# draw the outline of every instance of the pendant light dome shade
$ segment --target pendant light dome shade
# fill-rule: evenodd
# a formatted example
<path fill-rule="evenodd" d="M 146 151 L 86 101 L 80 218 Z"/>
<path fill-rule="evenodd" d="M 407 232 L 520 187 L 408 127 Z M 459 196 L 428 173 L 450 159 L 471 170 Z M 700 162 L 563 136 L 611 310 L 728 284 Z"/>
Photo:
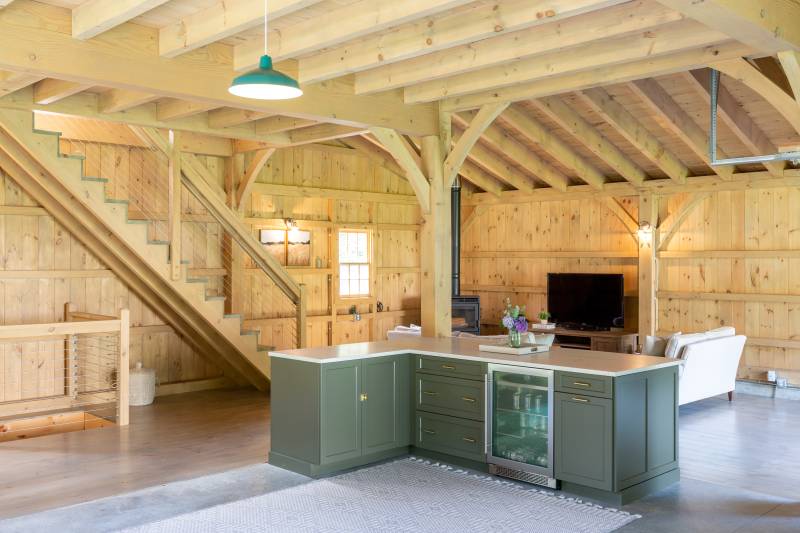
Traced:
<path fill-rule="evenodd" d="M 258 69 L 246 73 L 235 78 L 229 88 L 229 92 L 234 95 L 246 98 L 266 100 L 279 100 L 295 98 L 300 96 L 304 93 L 299 87 L 298 81 L 274 69 L 271 57 L 265 54 L 260 59 Z"/>

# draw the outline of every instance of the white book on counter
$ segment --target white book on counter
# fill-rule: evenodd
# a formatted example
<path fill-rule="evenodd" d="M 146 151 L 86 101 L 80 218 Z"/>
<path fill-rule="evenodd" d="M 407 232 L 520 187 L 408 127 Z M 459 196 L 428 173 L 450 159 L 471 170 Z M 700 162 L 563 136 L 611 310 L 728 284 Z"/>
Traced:
<path fill-rule="evenodd" d="M 522 344 L 517 348 L 509 346 L 506 344 L 479 344 L 479 350 L 483 351 L 516 355 L 528 355 L 533 353 L 537 353 L 549 351 L 550 345 L 534 344 Z"/>
<path fill-rule="evenodd" d="M 553 330 L 556 328 L 556 324 L 554 323 L 540 324 L 542 323 L 533 323 L 530 327 L 531 330 Z"/>

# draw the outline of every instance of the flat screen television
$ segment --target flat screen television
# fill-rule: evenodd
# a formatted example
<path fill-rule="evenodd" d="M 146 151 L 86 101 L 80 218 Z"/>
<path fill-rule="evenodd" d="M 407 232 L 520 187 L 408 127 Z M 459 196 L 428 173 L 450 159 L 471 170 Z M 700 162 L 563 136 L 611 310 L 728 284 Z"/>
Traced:
<path fill-rule="evenodd" d="M 547 300 L 548 310 L 551 314 L 551 321 L 571 329 L 605 329 L 624 326 L 624 287 L 623 274 L 547 273 Z"/>

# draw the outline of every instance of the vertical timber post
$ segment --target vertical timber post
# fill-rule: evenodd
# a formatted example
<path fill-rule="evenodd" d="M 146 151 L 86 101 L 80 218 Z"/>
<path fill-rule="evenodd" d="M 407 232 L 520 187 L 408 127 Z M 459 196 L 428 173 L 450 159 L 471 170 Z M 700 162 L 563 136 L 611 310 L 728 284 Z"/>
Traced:
<path fill-rule="evenodd" d="M 179 137 L 180 133 L 170 130 L 169 137 L 169 179 L 168 186 L 170 250 L 171 279 L 176 280 L 180 279 L 181 271 L 181 217 L 182 213 L 181 200 L 181 155 Z"/>
<path fill-rule="evenodd" d="M 122 309 L 120 312 L 120 320 L 118 366 L 118 411 L 117 422 L 119 426 L 125 426 L 129 424 L 129 376 L 130 360 L 129 356 L 130 344 L 130 313 L 128 309 Z"/>
<path fill-rule="evenodd" d="M 422 232 L 422 288 L 421 309 L 422 335 L 432 337 L 449 336 L 452 330 L 451 309 L 452 282 L 451 241 L 450 185 L 445 182 L 443 169 L 445 153 L 441 138 L 437 136 L 427 136 L 422 138 L 421 150 L 423 173 L 428 177 L 430 184 L 430 213 L 425 214 Z"/>
<path fill-rule="evenodd" d="M 303 348 L 307 347 L 307 299 L 306 284 L 299 284 L 300 292 L 300 299 L 297 305 L 296 327 L 297 331 L 297 348 Z"/>
<path fill-rule="evenodd" d="M 640 347 L 644 345 L 645 336 L 655 334 L 657 318 L 657 297 L 658 275 L 657 263 L 658 237 L 658 226 L 659 204 L 658 197 L 648 192 L 639 195 L 638 269 L 639 317 L 638 326 Z"/>

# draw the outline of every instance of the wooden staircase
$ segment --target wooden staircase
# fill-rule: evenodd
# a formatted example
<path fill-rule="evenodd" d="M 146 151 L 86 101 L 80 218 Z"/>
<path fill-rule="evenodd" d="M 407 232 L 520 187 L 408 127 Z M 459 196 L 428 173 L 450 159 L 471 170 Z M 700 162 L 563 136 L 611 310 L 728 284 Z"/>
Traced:
<path fill-rule="evenodd" d="M 207 296 L 206 279 L 189 278 L 187 265 L 183 262 L 179 279 L 171 279 L 169 242 L 148 240 L 148 220 L 131 220 L 128 216 L 128 201 L 110 198 L 106 194 L 106 178 L 83 175 L 83 157 L 61 155 L 59 148 L 59 133 L 34 131 L 32 113 L 10 110 L 0 110 L 0 166 L 63 225 L 77 237 L 124 282 L 202 353 L 212 350 L 220 354 L 224 360 L 221 366 L 238 383 L 248 382 L 263 390 L 268 389 L 270 372 L 267 352 L 271 347 L 259 345 L 259 332 L 244 330 L 242 315 L 225 313 L 225 297 Z M 273 279 L 279 277 L 285 283 L 294 284 L 287 271 L 267 273 Z M 230 213 L 217 214 L 217 218 L 225 216 L 223 226 L 240 223 L 230 217 Z M 295 284 L 291 289 L 296 291 L 299 311 L 301 288 Z M 241 227 L 234 229 L 250 235 Z M 304 325 L 298 320 L 298 329 Z"/>

